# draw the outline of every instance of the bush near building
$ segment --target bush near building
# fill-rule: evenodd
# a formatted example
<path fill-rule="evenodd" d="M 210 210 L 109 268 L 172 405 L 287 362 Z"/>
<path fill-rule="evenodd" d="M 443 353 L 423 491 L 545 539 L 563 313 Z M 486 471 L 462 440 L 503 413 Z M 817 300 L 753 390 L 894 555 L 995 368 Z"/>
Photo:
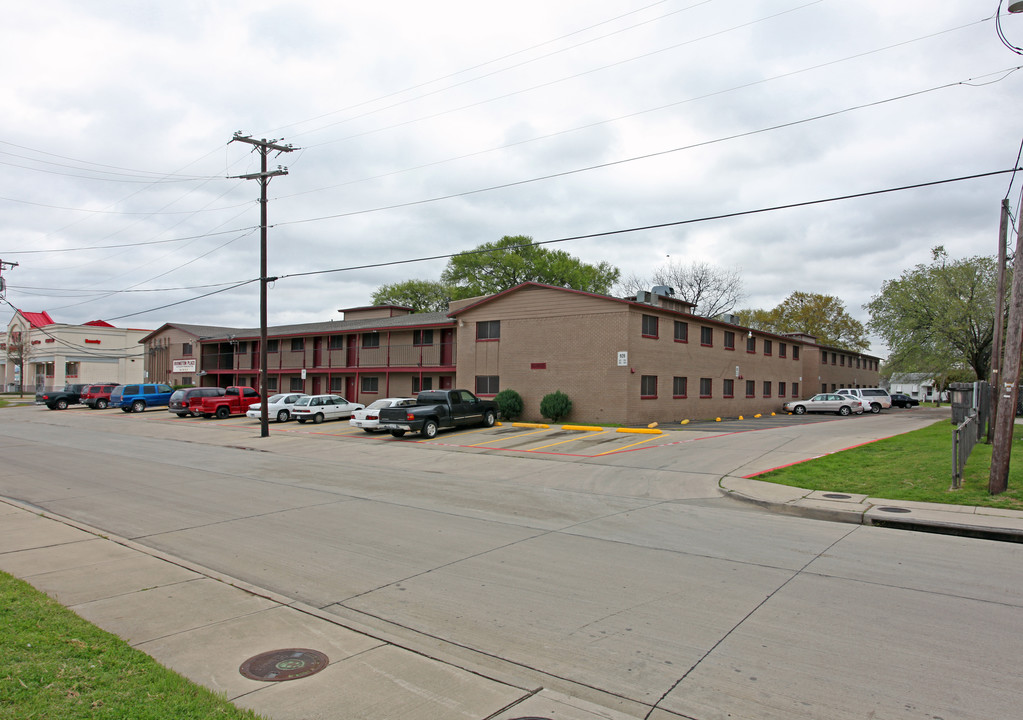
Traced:
<path fill-rule="evenodd" d="M 540 411 L 542 416 L 549 419 L 554 422 L 566 417 L 570 414 L 572 406 L 570 398 L 564 393 L 559 390 L 549 394 L 543 397 L 540 404 Z"/>
<path fill-rule="evenodd" d="M 512 421 L 521 416 L 524 409 L 524 403 L 520 394 L 516 391 L 512 389 L 506 389 L 501 391 L 495 396 L 495 400 L 498 404 L 501 418 L 507 420 Z"/>

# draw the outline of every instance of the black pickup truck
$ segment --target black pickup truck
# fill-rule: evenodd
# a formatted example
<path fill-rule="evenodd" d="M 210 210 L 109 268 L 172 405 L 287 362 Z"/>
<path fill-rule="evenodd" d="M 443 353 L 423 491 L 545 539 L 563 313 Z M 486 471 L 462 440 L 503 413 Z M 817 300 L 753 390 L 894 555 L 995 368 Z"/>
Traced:
<path fill-rule="evenodd" d="M 87 388 L 90 384 L 67 384 L 62 390 L 40 391 L 36 393 L 35 398 L 36 403 L 45 404 L 48 409 L 55 410 L 61 410 L 65 409 L 70 405 L 81 404 L 80 393 Z"/>
<path fill-rule="evenodd" d="M 496 402 L 480 399 L 468 390 L 421 391 L 414 406 L 382 408 L 379 414 L 379 428 L 389 430 L 394 437 L 402 437 L 408 432 L 419 432 L 422 437 L 429 438 L 435 437 L 439 428 L 448 428 L 472 425 L 493 426 L 497 420 L 498 406 Z"/>

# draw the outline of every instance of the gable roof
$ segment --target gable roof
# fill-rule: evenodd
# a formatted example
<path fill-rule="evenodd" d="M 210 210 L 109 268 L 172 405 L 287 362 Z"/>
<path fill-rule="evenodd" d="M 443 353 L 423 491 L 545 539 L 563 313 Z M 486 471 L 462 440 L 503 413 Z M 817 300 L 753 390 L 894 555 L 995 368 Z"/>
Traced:
<path fill-rule="evenodd" d="M 29 312 L 18 310 L 17 312 L 29 323 L 30 327 L 39 328 L 55 324 L 53 320 L 46 311 L 38 312 Z"/>

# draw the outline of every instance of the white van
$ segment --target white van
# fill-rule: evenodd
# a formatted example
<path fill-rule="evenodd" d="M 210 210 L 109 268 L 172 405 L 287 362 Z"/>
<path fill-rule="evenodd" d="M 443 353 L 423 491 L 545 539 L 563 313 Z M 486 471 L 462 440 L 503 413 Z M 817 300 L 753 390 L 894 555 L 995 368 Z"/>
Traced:
<path fill-rule="evenodd" d="M 836 391 L 839 394 L 854 396 L 870 403 L 871 412 L 877 414 L 883 409 L 887 409 L 891 408 L 892 404 L 891 398 L 888 392 L 882 388 L 842 388 Z"/>

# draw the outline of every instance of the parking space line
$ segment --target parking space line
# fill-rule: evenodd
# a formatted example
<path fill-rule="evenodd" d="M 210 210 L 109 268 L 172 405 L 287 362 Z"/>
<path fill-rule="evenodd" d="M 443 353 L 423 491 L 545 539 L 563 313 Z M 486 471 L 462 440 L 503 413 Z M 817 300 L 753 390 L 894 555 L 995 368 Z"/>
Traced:
<path fill-rule="evenodd" d="M 477 447 L 491 443 L 500 442 L 507 439 L 525 437 L 546 432 L 546 429 L 539 429 L 534 432 L 524 433 L 514 433 L 509 436 L 505 436 L 472 445 L 468 447 Z"/>
<path fill-rule="evenodd" d="M 581 439 L 595 436 L 604 433 L 604 431 L 597 432 L 588 431 L 585 434 L 581 433 L 580 435 L 561 441 L 551 444 L 529 449 L 529 452 L 542 450 L 551 447 L 571 442 L 574 442 Z"/>
<path fill-rule="evenodd" d="M 622 447 L 596 454 L 594 457 L 622 452 L 628 449 L 656 439 L 663 439 L 663 435 L 651 435 L 650 437 Z"/>

